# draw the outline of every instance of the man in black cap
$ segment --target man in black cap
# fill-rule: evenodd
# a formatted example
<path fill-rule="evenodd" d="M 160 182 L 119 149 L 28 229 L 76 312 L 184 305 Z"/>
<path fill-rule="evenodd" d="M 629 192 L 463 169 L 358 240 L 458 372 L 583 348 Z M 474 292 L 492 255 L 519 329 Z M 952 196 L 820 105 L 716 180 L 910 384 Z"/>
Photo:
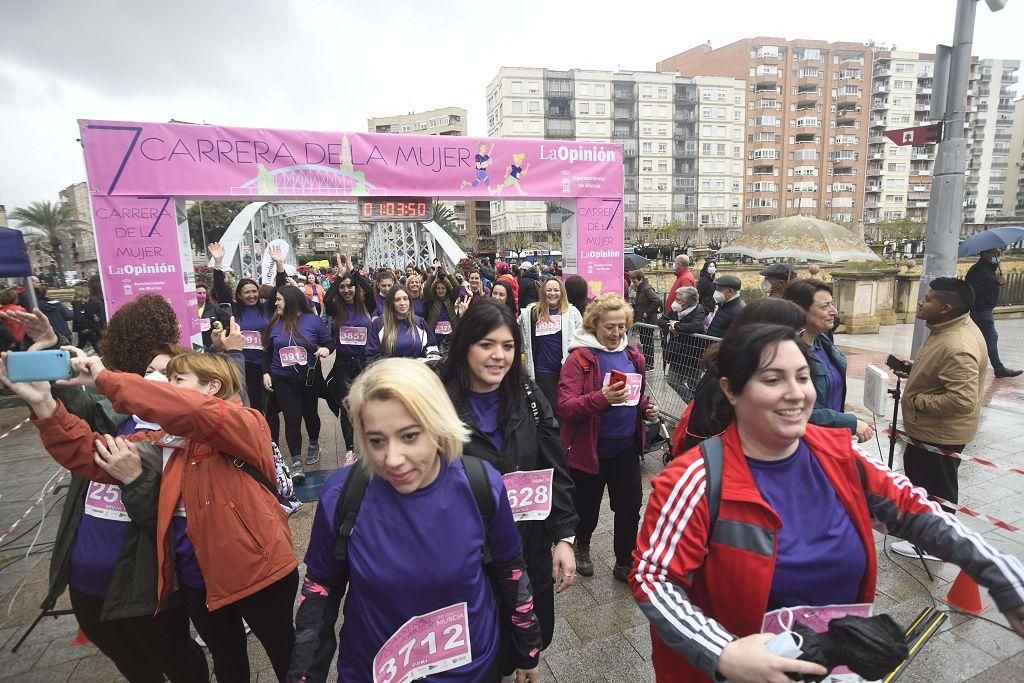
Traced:
<path fill-rule="evenodd" d="M 731 326 L 736 317 L 746 304 L 740 297 L 740 292 L 742 288 L 742 281 L 735 275 L 721 275 L 714 281 L 715 287 L 714 299 L 718 305 L 707 332 L 708 336 L 722 337 Z"/>
<path fill-rule="evenodd" d="M 772 298 L 783 298 L 783 293 L 788 284 L 797 278 L 797 272 L 795 268 L 789 264 L 783 263 L 776 263 L 760 271 L 760 274 L 765 277 L 760 286 L 761 291 Z"/>

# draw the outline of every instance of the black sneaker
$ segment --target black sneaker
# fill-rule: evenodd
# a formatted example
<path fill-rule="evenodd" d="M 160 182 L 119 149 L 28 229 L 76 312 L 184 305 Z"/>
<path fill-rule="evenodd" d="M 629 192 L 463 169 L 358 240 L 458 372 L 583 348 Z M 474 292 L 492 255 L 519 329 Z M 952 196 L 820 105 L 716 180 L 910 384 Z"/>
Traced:
<path fill-rule="evenodd" d="M 628 581 L 628 577 L 632 569 L 632 565 L 624 565 L 616 563 L 612 572 L 614 578 L 619 581 L 624 583 Z"/>
<path fill-rule="evenodd" d="M 594 566 L 590 556 L 589 548 L 577 548 L 575 552 L 577 573 L 583 576 L 593 576 L 594 572 Z"/>
<path fill-rule="evenodd" d="M 1016 369 L 1003 368 L 994 370 L 995 377 L 1000 378 L 1008 378 L 1020 376 L 1022 374 L 1024 374 L 1024 370 Z"/>

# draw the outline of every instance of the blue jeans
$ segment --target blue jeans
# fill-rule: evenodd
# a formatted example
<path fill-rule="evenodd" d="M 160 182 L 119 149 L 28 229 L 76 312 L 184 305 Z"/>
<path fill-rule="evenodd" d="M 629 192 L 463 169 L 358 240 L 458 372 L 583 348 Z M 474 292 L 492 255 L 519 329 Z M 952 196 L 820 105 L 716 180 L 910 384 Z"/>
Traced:
<path fill-rule="evenodd" d="M 998 334 L 996 330 L 993 310 L 987 310 L 985 311 L 971 311 L 970 316 L 982 333 L 986 343 L 990 364 L 994 371 L 1005 369 L 1000 359 L 997 346 L 998 342 Z"/>

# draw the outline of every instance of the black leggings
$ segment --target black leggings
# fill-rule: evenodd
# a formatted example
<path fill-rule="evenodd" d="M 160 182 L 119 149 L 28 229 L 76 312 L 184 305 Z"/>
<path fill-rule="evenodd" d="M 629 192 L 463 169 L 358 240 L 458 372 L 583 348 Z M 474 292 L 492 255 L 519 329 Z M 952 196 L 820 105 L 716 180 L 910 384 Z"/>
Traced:
<path fill-rule="evenodd" d="M 573 501 L 579 517 L 576 533 L 577 548 L 589 548 L 592 536 L 597 526 L 604 489 L 607 484 L 613 518 L 613 544 L 617 565 L 631 565 L 639 527 L 640 515 L 643 499 L 639 445 L 635 444 L 612 458 L 599 458 L 599 473 L 591 474 L 571 468 L 570 472 L 575 484 Z"/>
<path fill-rule="evenodd" d="M 154 616 L 117 619 L 100 621 L 104 598 L 90 596 L 69 587 L 71 605 L 81 629 L 97 648 L 113 662 L 125 679 L 133 683 L 143 683 L 163 681 L 165 677 L 174 683 L 208 682 L 209 674 L 205 657 L 201 649 L 190 636 L 188 614 L 183 604 L 171 609 L 164 609 Z"/>
<path fill-rule="evenodd" d="M 263 384 L 263 373 L 261 364 L 245 362 L 245 373 L 246 391 L 249 397 L 251 407 L 261 412 L 265 412 L 265 406 L 264 404 L 266 392 Z"/>
<path fill-rule="evenodd" d="M 560 374 L 537 371 L 535 374 L 535 380 L 541 391 L 544 395 L 552 409 L 552 412 L 557 413 L 557 388 Z"/>
<path fill-rule="evenodd" d="M 189 616 L 209 649 L 213 659 L 216 678 L 221 683 L 236 681 L 247 683 L 251 679 L 246 635 L 243 623 L 243 618 L 264 648 L 279 680 L 284 681 L 289 667 L 295 636 L 292 614 L 299 579 L 297 570 L 251 595 L 211 612 L 206 608 L 206 590 L 184 586 L 180 590 L 184 598 Z"/>
<path fill-rule="evenodd" d="M 332 385 L 339 407 L 339 416 L 341 428 L 346 447 L 350 450 L 355 450 L 354 435 L 354 428 L 344 404 L 344 400 L 347 396 L 351 385 L 365 367 L 365 359 L 347 359 L 336 357 L 333 371 L 335 376 Z"/>
<path fill-rule="evenodd" d="M 319 391 L 317 386 L 305 386 L 305 372 L 295 377 L 283 377 L 272 374 L 272 382 L 276 401 L 284 415 L 286 441 L 292 460 L 304 461 L 304 454 L 302 450 L 302 423 L 305 419 L 307 435 L 311 442 L 318 442 L 321 426 L 318 413 Z M 318 366 L 313 372 L 320 372 Z"/>

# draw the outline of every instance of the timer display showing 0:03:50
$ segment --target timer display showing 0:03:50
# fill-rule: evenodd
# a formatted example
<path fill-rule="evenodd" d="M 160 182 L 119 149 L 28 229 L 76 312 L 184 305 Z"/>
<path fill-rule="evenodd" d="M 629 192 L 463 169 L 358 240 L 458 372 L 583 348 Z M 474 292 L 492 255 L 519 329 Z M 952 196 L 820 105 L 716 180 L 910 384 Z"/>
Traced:
<path fill-rule="evenodd" d="M 430 216 L 430 202 L 423 200 L 388 200 L 384 201 L 363 201 L 360 205 L 360 217 L 364 220 L 378 220 L 425 219 Z"/>

